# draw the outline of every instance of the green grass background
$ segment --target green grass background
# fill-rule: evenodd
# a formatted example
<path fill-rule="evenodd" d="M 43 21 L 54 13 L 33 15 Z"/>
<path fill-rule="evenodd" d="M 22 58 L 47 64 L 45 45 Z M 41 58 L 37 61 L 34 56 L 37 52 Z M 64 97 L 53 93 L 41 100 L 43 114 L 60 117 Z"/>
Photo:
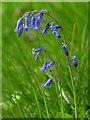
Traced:
<path fill-rule="evenodd" d="M 47 89 L 43 88 L 43 84 L 51 77 L 49 76 L 53 76 L 57 73 L 54 69 L 52 73 L 44 73 L 40 71 L 40 66 L 41 68 L 45 60 L 44 53 L 40 56 L 40 60 L 35 61 L 35 56 L 33 56 L 31 51 L 34 46 L 34 48 L 41 47 L 47 49 L 48 54 L 50 54 L 54 60 L 60 63 L 59 67 L 60 69 L 59 74 L 62 81 L 62 86 L 65 96 L 67 96 L 69 103 L 63 97 L 64 112 L 66 118 L 70 117 L 74 117 L 74 111 L 73 96 L 69 73 L 67 67 L 65 56 L 60 48 L 60 44 L 58 44 L 58 39 L 54 35 L 50 34 L 48 36 L 42 35 L 39 31 L 29 30 L 29 32 L 25 33 L 19 38 L 17 37 L 17 33 L 13 32 L 16 26 L 17 21 L 25 12 L 30 11 L 37 9 L 41 10 L 42 9 L 47 9 L 54 18 L 63 26 L 68 49 L 71 56 L 75 55 L 77 56 L 78 64 L 77 72 L 76 91 L 78 99 L 77 98 L 78 108 L 78 118 L 84 118 L 88 117 L 88 76 L 87 72 L 88 62 L 88 34 L 87 30 L 88 22 L 88 3 L 66 3 L 56 2 L 58 3 L 52 2 L 26 2 L 28 3 L 20 2 L 5 3 L 2 3 L 2 79 L 3 77 L 2 84 L 2 116 L 8 118 L 37 118 L 41 117 L 46 118 L 48 117 L 53 118 L 57 117 L 61 118 L 61 114 L 59 102 L 60 100 L 60 94 L 56 91 L 55 82 L 52 83 L 50 88 Z M 73 34 L 73 30 L 75 24 L 74 37 Z"/>

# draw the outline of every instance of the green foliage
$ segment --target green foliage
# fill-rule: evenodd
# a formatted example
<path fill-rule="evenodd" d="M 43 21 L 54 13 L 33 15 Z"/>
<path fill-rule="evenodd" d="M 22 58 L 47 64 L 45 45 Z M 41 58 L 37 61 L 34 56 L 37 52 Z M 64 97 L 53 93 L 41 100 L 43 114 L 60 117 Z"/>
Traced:
<path fill-rule="evenodd" d="M 14 31 L 17 21 L 25 12 L 30 11 L 37 9 L 41 10 L 42 9 L 47 9 L 53 17 L 57 19 L 57 20 L 63 27 L 67 45 L 71 57 L 76 54 L 78 61 L 78 67 L 75 71 L 77 72 L 76 89 L 78 112 L 78 118 L 88 118 L 88 108 L 87 110 L 88 103 L 87 99 L 88 97 L 88 75 L 87 71 L 88 65 L 88 48 L 87 50 L 88 44 L 87 28 L 88 12 L 88 3 L 52 3 L 54 2 L 48 3 L 44 2 L 38 3 L 33 2 L 23 3 L 16 2 L 14 3 L 3 3 L 2 6 L 2 46 L 2 58 L 3 62 L 2 67 L 3 76 L 2 85 L 2 113 L 3 117 L 8 118 L 13 118 L 11 117 L 18 118 L 41 118 L 41 117 L 45 118 L 50 117 L 50 118 L 57 117 L 61 117 L 61 106 L 60 101 L 61 97 L 59 92 L 57 88 L 57 85 L 55 81 L 51 84 L 51 87 L 47 89 L 43 88 L 43 85 L 47 80 L 50 76 L 53 76 L 58 72 L 53 68 L 54 73 L 50 74 L 51 73 L 44 73 L 40 71 L 40 67 L 42 67 L 44 61 L 45 61 L 43 53 L 40 57 L 40 60 L 36 61 L 33 59 L 35 59 L 31 52 L 32 48 L 41 47 L 47 49 L 48 54 L 50 54 L 54 60 L 59 63 L 59 77 L 62 82 L 63 96 L 64 114 L 65 118 L 70 118 L 74 117 L 74 107 L 73 94 L 72 87 L 66 61 L 65 56 L 60 48 L 60 44 L 58 44 L 58 39 L 54 35 L 50 34 L 47 36 L 42 34 L 38 31 L 30 30 L 26 33 L 24 33 L 19 39 Z"/>

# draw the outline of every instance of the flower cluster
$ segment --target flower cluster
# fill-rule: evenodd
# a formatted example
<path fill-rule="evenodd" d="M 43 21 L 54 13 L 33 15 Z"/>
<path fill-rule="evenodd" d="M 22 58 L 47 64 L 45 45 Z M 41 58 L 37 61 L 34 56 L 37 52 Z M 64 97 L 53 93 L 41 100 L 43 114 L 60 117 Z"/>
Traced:
<path fill-rule="evenodd" d="M 56 36 L 57 39 L 63 39 L 61 35 L 60 35 L 58 30 L 62 30 L 61 31 L 63 30 L 62 26 L 57 23 L 55 19 L 52 19 L 54 18 L 50 16 L 48 10 L 44 9 L 42 10 L 37 10 L 25 13 L 17 22 L 16 29 L 15 27 L 15 32 L 19 33 L 18 34 L 18 38 L 19 37 L 21 36 L 23 32 L 27 32 L 30 29 L 37 30 L 41 32 L 43 34 L 49 35 L 48 34 L 48 30 L 50 29 L 52 34 Z M 52 71 L 52 67 L 56 64 L 57 66 L 57 63 L 53 60 L 50 62 L 45 61 L 43 65 L 40 70 L 46 72 L 47 72 L 48 69 L 51 73 Z M 41 53 L 42 52 L 46 52 L 46 49 L 42 48 L 33 49 L 35 48 L 32 49 L 32 54 L 35 55 L 36 55 L 35 60 L 38 60 Z M 76 68 L 78 64 L 76 57 L 75 55 L 74 57 L 73 57 L 70 59 L 68 59 L 69 67 L 71 67 L 71 60 L 73 64 Z M 69 57 L 69 53 L 67 47 L 67 46 L 64 42 L 60 44 L 62 44 L 63 45 L 59 47 L 63 50 L 63 51 L 66 56 Z M 50 21 L 48 21 L 44 27 L 45 28 L 41 28 L 41 21 L 42 23 L 45 19 L 44 14 L 45 16 L 45 14 L 49 16 L 50 17 Z M 44 85 L 44 87 L 48 88 L 52 82 L 53 79 L 51 77 Z"/>

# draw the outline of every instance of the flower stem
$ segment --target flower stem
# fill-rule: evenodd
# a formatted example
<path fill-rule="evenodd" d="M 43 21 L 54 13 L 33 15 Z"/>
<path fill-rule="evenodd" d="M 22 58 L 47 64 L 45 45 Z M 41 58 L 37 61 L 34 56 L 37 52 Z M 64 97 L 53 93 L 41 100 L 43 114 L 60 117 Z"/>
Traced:
<path fill-rule="evenodd" d="M 61 82 L 62 84 L 60 77 L 59 71 L 57 67 L 56 68 L 57 72 L 59 81 L 58 82 L 59 85 L 58 88 L 60 92 L 61 98 L 61 106 L 60 111 L 61 109 L 61 114 L 62 118 L 64 118 L 64 114 L 63 101 L 62 90 L 62 86 Z"/>
<path fill-rule="evenodd" d="M 78 117 L 77 112 L 77 102 L 76 91 L 74 81 L 72 75 L 72 73 L 70 67 L 68 67 L 69 69 L 70 76 L 72 84 L 73 92 L 74 99 L 75 111 L 75 118 L 77 118 Z"/>

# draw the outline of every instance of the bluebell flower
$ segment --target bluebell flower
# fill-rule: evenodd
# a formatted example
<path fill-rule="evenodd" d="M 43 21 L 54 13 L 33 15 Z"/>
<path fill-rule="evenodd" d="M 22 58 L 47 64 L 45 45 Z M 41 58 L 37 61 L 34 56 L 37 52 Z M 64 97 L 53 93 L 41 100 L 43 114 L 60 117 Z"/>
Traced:
<path fill-rule="evenodd" d="M 47 32 L 50 26 L 50 22 L 46 24 L 42 32 L 43 34 L 47 34 Z"/>
<path fill-rule="evenodd" d="M 28 27 L 34 29 L 35 27 L 35 23 L 36 17 L 34 15 L 31 19 L 31 25 Z"/>
<path fill-rule="evenodd" d="M 45 62 L 44 62 L 43 66 L 40 70 L 45 72 L 47 68 L 47 64 L 49 63 Z"/>
<path fill-rule="evenodd" d="M 48 65 L 47 63 L 47 68 L 51 68 L 55 63 L 55 61 L 51 61 Z"/>
<path fill-rule="evenodd" d="M 52 34 L 54 34 L 57 38 L 61 38 L 60 34 L 56 31 L 53 31 Z"/>
<path fill-rule="evenodd" d="M 38 19 L 40 22 L 43 21 L 44 21 L 43 13 L 42 10 L 39 14 Z"/>
<path fill-rule="evenodd" d="M 66 46 L 68 46 L 63 43 L 62 47 L 60 48 L 64 50 L 65 55 L 68 55 L 68 51 L 66 47 Z"/>
<path fill-rule="evenodd" d="M 72 60 L 72 64 L 73 63 L 76 68 L 78 64 L 76 57 L 77 56 L 73 56 L 71 60 Z"/>
<path fill-rule="evenodd" d="M 35 59 L 36 60 L 40 59 L 39 58 L 40 52 L 38 52 Z"/>
<path fill-rule="evenodd" d="M 40 27 L 40 22 L 38 18 L 36 18 L 35 23 L 35 28 L 33 29 L 38 30 L 40 30 L 39 25 Z"/>
<path fill-rule="evenodd" d="M 30 23 L 30 19 L 27 15 L 25 18 L 25 30 L 28 31 L 29 23 Z"/>
<path fill-rule="evenodd" d="M 15 32 L 19 32 L 18 31 L 21 25 L 22 26 L 23 25 L 22 18 L 18 18 L 20 19 L 17 21 L 16 29 L 15 27 Z"/>
<path fill-rule="evenodd" d="M 32 49 L 32 53 L 34 56 L 35 52 L 41 52 L 43 49 L 46 53 L 46 50 L 42 48 L 33 49 L 35 48 Z"/>
<path fill-rule="evenodd" d="M 52 81 L 52 78 L 48 79 L 48 80 L 44 85 L 45 88 L 48 88 L 50 85 Z"/>
<path fill-rule="evenodd" d="M 20 37 L 21 36 L 23 31 L 23 27 L 21 26 L 17 32 L 18 33 L 18 37 Z"/>
<path fill-rule="evenodd" d="M 54 25 L 56 26 L 51 26 L 51 30 L 53 31 L 57 31 L 56 30 L 61 28 L 61 26 L 59 25 Z"/>

